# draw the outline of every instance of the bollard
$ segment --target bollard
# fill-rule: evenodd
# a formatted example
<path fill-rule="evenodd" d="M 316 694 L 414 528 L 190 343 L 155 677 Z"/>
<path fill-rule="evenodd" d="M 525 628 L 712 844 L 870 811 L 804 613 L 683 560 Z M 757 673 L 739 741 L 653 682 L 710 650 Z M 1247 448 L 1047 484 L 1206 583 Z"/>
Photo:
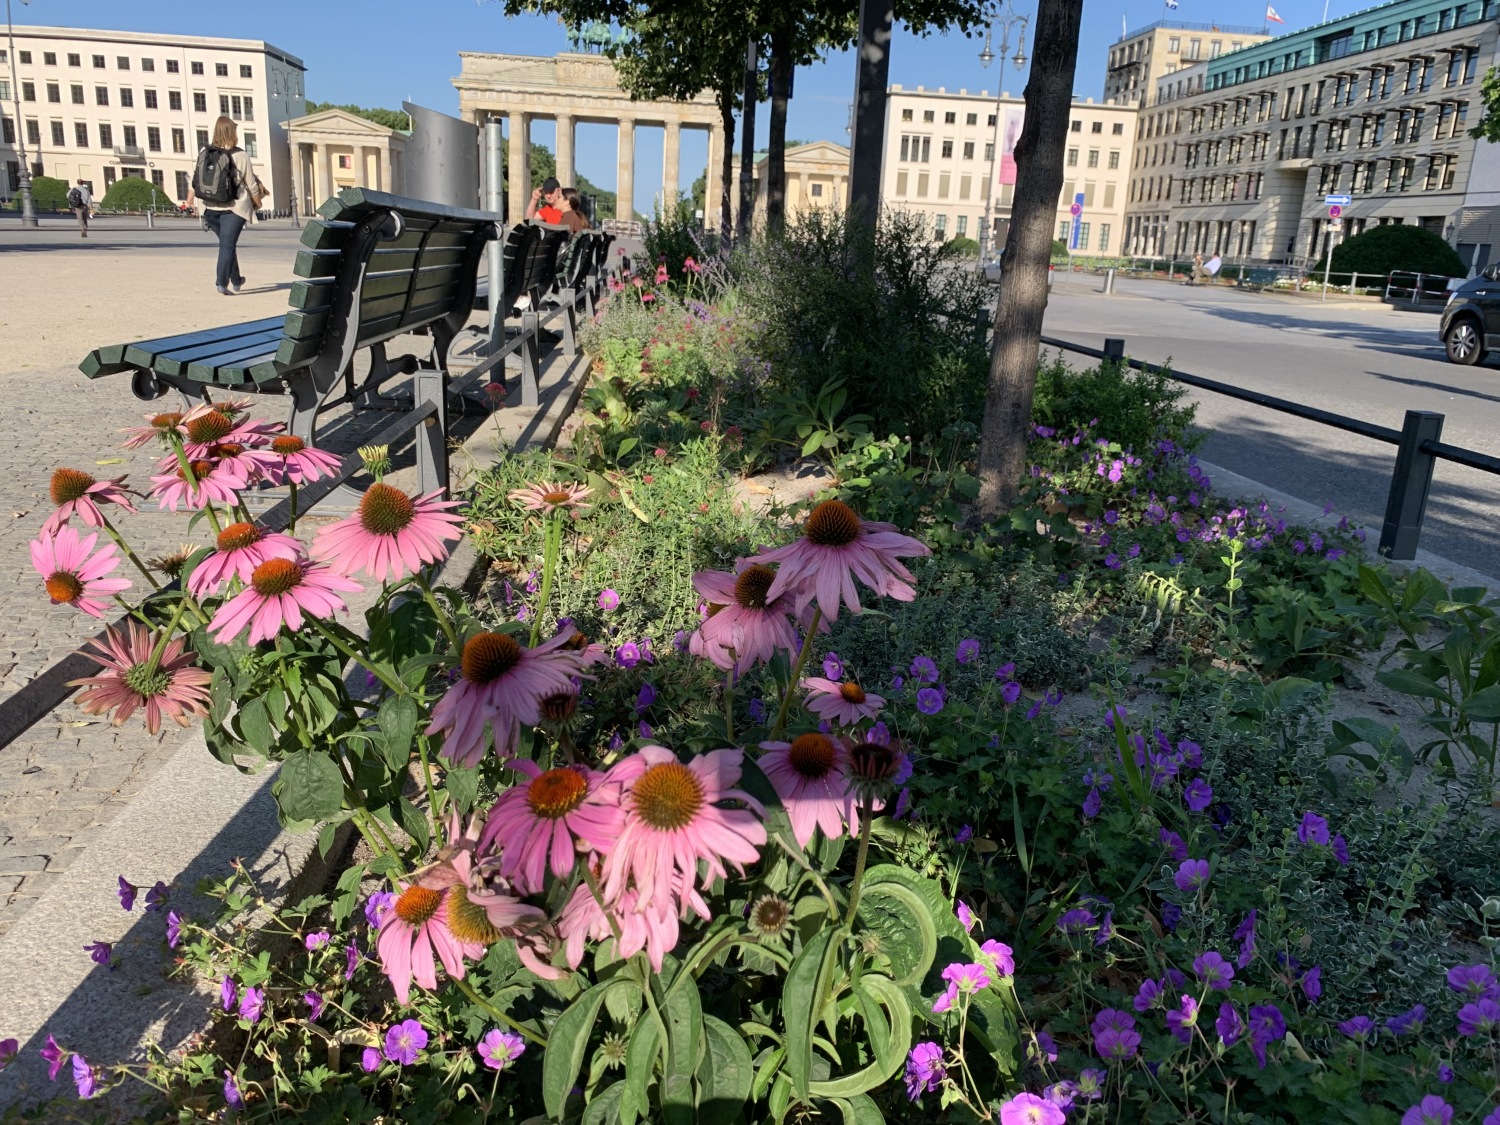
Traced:
<path fill-rule="evenodd" d="M 156 228 L 154 222 L 155 214 L 154 210 L 148 210 L 146 213 L 148 230 Z"/>
<path fill-rule="evenodd" d="M 1423 274 L 1417 273 L 1416 280 L 1413 289 L 1411 304 L 1415 306 L 1419 303 L 1422 289 Z"/>
<path fill-rule="evenodd" d="M 1103 346 L 1104 360 L 1114 362 L 1122 362 L 1125 355 L 1125 340 L 1121 338 L 1105 338 Z"/>
<path fill-rule="evenodd" d="M 1437 412 L 1408 410 L 1406 412 L 1391 483 L 1378 554 L 1396 560 L 1410 560 L 1415 558 L 1436 459 L 1421 448 L 1425 442 L 1439 440 L 1445 416 Z"/>
<path fill-rule="evenodd" d="M 1105 277 L 1103 293 L 1107 295 L 1111 295 L 1115 292 L 1116 268 L 1108 268 L 1105 272 Z"/>

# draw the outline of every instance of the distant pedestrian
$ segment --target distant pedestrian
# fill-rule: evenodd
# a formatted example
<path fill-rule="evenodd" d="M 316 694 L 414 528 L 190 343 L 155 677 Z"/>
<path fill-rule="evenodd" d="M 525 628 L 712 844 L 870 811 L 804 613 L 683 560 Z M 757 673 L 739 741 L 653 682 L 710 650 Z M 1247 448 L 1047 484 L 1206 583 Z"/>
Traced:
<path fill-rule="evenodd" d="M 1202 253 L 1194 254 L 1193 265 L 1189 278 L 1186 284 L 1191 285 L 1195 285 L 1202 281 L 1207 280 L 1212 276 L 1205 271 Z"/>
<path fill-rule="evenodd" d="M 76 181 L 75 186 L 69 190 L 67 197 L 68 206 L 73 210 L 78 219 L 81 237 L 87 238 L 90 213 L 93 202 L 89 186 L 85 180 L 81 178 Z"/>
<path fill-rule="evenodd" d="M 556 225 L 562 222 L 562 214 L 558 205 L 562 197 L 562 191 L 559 181 L 552 177 L 547 177 L 539 188 L 534 189 L 524 215 L 525 219 Z"/>
<path fill-rule="evenodd" d="M 216 267 L 216 287 L 221 296 L 240 291 L 246 283 L 237 259 L 237 243 L 246 223 L 256 222 L 256 213 L 269 193 L 255 173 L 249 155 L 238 146 L 237 125 L 229 116 L 219 116 L 215 126 L 211 143 L 199 153 L 187 202 L 201 205 L 204 226 L 216 234 L 219 245 Z"/>
<path fill-rule="evenodd" d="M 589 229 L 590 225 L 580 193 L 574 187 L 562 187 L 559 194 L 558 208 L 562 225 L 568 226 L 571 232 L 575 234 Z"/>

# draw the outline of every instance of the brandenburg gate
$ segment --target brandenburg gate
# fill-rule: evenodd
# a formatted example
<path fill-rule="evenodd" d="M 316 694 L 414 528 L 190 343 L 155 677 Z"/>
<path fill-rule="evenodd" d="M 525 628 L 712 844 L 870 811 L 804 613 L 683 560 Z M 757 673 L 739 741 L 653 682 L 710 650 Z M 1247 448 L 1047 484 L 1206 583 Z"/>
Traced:
<path fill-rule="evenodd" d="M 636 125 L 663 125 L 665 130 L 663 182 L 668 191 L 675 191 L 679 180 L 681 131 L 688 128 L 708 131 L 706 224 L 716 228 L 722 184 L 721 115 L 712 94 L 702 93 L 690 101 L 634 101 L 619 85 L 612 61 L 598 54 L 564 53 L 552 57 L 460 52 L 461 74 L 452 80 L 459 93 L 461 117 L 478 125 L 497 117 L 509 118 L 509 215 L 520 217 L 530 197 L 530 122 L 537 118 L 554 118 L 557 132 L 556 158 L 558 179 L 565 185 L 576 184 L 575 127 L 580 122 L 614 124 L 617 128 L 617 219 L 633 219 L 634 157 Z"/>

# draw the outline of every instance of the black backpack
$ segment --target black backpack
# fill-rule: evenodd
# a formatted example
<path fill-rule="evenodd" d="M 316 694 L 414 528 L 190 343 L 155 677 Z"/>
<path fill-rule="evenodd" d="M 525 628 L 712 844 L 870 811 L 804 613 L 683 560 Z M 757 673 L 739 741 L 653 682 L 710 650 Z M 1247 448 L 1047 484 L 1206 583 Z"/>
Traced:
<path fill-rule="evenodd" d="M 77 209 L 83 207 L 83 199 L 82 194 L 79 188 L 75 186 L 74 188 L 70 189 L 67 195 L 67 203 L 70 208 Z"/>
<path fill-rule="evenodd" d="M 198 156 L 192 181 L 192 189 L 198 200 L 204 204 L 220 206 L 234 203 L 239 193 L 239 174 L 231 150 L 209 145 L 202 150 Z"/>

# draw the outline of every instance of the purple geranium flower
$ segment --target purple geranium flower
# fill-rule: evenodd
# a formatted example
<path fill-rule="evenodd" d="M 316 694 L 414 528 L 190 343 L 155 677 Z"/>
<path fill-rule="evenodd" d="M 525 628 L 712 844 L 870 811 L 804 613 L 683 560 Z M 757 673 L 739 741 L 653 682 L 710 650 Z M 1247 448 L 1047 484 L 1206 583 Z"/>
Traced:
<path fill-rule="evenodd" d="M 1193 780 L 1184 790 L 1184 800 L 1188 808 L 1195 812 L 1201 812 L 1208 808 L 1213 799 L 1213 791 L 1210 785 L 1200 777 Z"/>
<path fill-rule="evenodd" d="M 904 1078 L 909 1099 L 916 1102 L 924 1093 L 937 1090 L 946 1076 L 946 1069 L 943 1063 L 943 1051 L 940 1045 L 931 1041 L 924 1041 L 916 1044 L 910 1051 L 906 1062 Z"/>
<path fill-rule="evenodd" d="M 370 895 L 365 904 L 364 911 L 367 922 L 372 929 L 378 928 L 386 912 L 395 904 L 397 896 L 393 892 L 385 891 L 376 891 Z"/>
<path fill-rule="evenodd" d="M 1343 834 L 1338 834 L 1332 837 L 1331 849 L 1338 863 L 1342 866 L 1348 866 L 1351 861 L 1347 843 Z"/>
<path fill-rule="evenodd" d="M 954 837 L 955 842 L 959 844 L 964 844 L 970 841 L 974 835 L 972 825 L 963 824 Z"/>
<path fill-rule="evenodd" d="M 1232 1047 L 1244 1033 L 1244 1024 L 1235 1005 L 1228 1001 L 1221 1003 L 1215 1023 L 1215 1029 L 1221 1041 L 1226 1048 Z"/>
<path fill-rule="evenodd" d="M 1059 917 L 1057 923 L 1057 928 L 1065 934 L 1082 934 L 1093 928 L 1098 924 L 1096 915 L 1089 909 L 1080 907 L 1068 910 Z"/>
<path fill-rule="evenodd" d="M 389 1028 L 385 1038 L 384 1055 L 387 1060 L 405 1065 L 409 1065 L 415 1062 L 419 1051 L 427 1046 L 428 1034 L 416 1019 L 408 1019 Z"/>
<path fill-rule="evenodd" d="M 1447 985 L 1455 992 L 1475 997 L 1483 996 L 1500 1000 L 1500 987 L 1492 970 L 1485 964 L 1455 966 L 1446 973 Z"/>
<path fill-rule="evenodd" d="M 361 958 L 361 954 L 355 941 L 352 940 L 346 950 L 346 969 L 344 975 L 346 981 L 352 980 Z"/>
<path fill-rule="evenodd" d="M 95 1072 L 82 1055 L 75 1053 L 72 1057 L 71 1062 L 73 1077 L 77 1090 L 78 1096 L 82 1099 L 91 1099 L 97 1091 L 97 1084 Z"/>
<path fill-rule="evenodd" d="M 936 715 L 944 709 L 944 700 L 942 692 L 938 688 L 928 687 L 920 689 L 917 693 L 916 700 L 917 709 L 923 714 L 929 716 Z"/>
<path fill-rule="evenodd" d="M 1075 1087 L 1075 1097 L 1088 1101 L 1096 1101 L 1102 1098 L 1107 1077 L 1106 1072 L 1092 1068 L 1084 1068 L 1079 1072 Z"/>
<path fill-rule="evenodd" d="M 165 933 L 169 948 L 176 948 L 181 936 L 181 928 L 184 918 L 180 916 L 174 911 L 169 911 Z"/>
<path fill-rule="evenodd" d="M 632 669 L 640 663 L 642 656 L 639 646 L 633 642 L 626 642 L 617 647 L 614 656 L 615 661 L 621 668 Z"/>
<path fill-rule="evenodd" d="M 1102 795 L 1098 787 L 1094 787 L 1089 790 L 1082 804 L 1082 811 L 1085 817 L 1091 819 L 1098 815 L 1102 807 Z"/>
<path fill-rule="evenodd" d="M 145 901 L 145 910 L 152 913 L 159 912 L 167 903 L 170 893 L 170 889 L 164 881 L 159 880 L 146 892 Z"/>
<path fill-rule="evenodd" d="M 302 998 L 309 1009 L 309 1021 L 316 1021 L 320 1016 L 324 1007 L 324 1001 L 320 994 L 314 991 L 306 991 Z"/>
<path fill-rule="evenodd" d="M 1301 989 L 1306 997 L 1311 1003 L 1319 1000 L 1322 994 L 1321 977 L 1321 966 L 1315 966 L 1302 974 L 1299 982 Z"/>
<path fill-rule="evenodd" d="M 1021 686 L 1017 681 L 1009 681 L 1002 685 L 1001 692 L 1001 699 L 1003 704 L 1007 707 L 1013 706 L 1019 699 L 1022 691 Z"/>
<path fill-rule="evenodd" d="M 1035 1031 L 1033 1043 L 1028 1046 L 1028 1057 L 1038 1061 L 1056 1062 L 1058 1055 L 1058 1049 L 1054 1037 L 1046 1030 Z"/>
<path fill-rule="evenodd" d="M 622 601 L 617 592 L 610 588 L 606 588 L 598 596 L 597 603 L 600 609 L 607 612 L 617 609 Z"/>
<path fill-rule="evenodd" d="M 1132 1002 L 1134 1009 L 1138 1012 L 1145 1012 L 1156 1006 L 1162 992 L 1162 986 L 1154 977 L 1143 980 Z"/>
<path fill-rule="evenodd" d="M 1234 977 L 1234 967 L 1230 964 L 1216 951 L 1207 951 L 1193 960 L 1193 971 L 1200 981 L 1210 989 L 1227 989 Z"/>
<path fill-rule="evenodd" d="M 113 969 L 112 943 L 101 941 L 96 941 L 82 948 L 90 955 L 90 960 L 97 964 Z"/>
<path fill-rule="evenodd" d="M 238 1008 L 238 1016 L 252 1024 L 258 1021 L 263 1012 L 264 996 L 263 990 L 254 987 L 244 989 L 240 997 Z"/>
<path fill-rule="evenodd" d="M 1234 939 L 1240 946 L 1240 953 L 1236 963 L 1238 968 L 1243 969 L 1247 967 L 1253 959 L 1256 951 L 1256 933 L 1257 909 L 1252 909 L 1235 932 Z"/>
<path fill-rule="evenodd" d="M 67 1056 L 67 1052 L 57 1043 L 53 1035 L 49 1034 L 43 1048 L 40 1049 L 39 1054 L 48 1064 L 49 1079 L 55 1081 L 63 1063 Z"/>
<path fill-rule="evenodd" d="M 224 1070 L 225 1079 L 223 1085 L 223 1092 L 225 1100 L 229 1108 L 236 1109 L 244 1108 L 244 1100 L 232 1070 Z"/>
<path fill-rule="evenodd" d="M 328 944 L 331 939 L 331 935 L 326 931 L 319 931 L 306 935 L 304 942 L 305 948 L 309 951 L 315 951 L 324 947 Z"/>
<path fill-rule="evenodd" d="M 1284 1038 L 1287 1030 L 1285 1020 L 1278 1008 L 1272 1004 L 1250 1007 L 1248 1022 L 1249 1034 L 1252 1052 L 1262 1070 L 1266 1064 L 1266 1048 L 1270 1043 L 1279 1041 Z"/>
<path fill-rule="evenodd" d="M 1117 723 L 1125 723 L 1128 719 L 1128 713 L 1123 705 L 1115 705 L 1108 710 L 1104 717 L 1104 722 L 1106 727 L 1111 730 L 1115 729 Z"/>
<path fill-rule="evenodd" d="M 525 1042 L 519 1034 L 492 1029 L 483 1038 L 477 1046 L 477 1052 L 486 1067 L 493 1070 L 500 1071 L 516 1060 L 526 1049 Z"/>
<path fill-rule="evenodd" d="M 840 656 L 835 652 L 830 652 L 824 657 L 822 665 L 825 677 L 830 680 L 837 681 L 842 681 L 844 677 L 844 665 Z"/>
<path fill-rule="evenodd" d="M 1304 814 L 1297 830 L 1297 837 L 1301 843 L 1327 846 L 1330 841 L 1330 837 L 1327 820 L 1313 812 L 1309 811 Z"/>
<path fill-rule="evenodd" d="M 955 658 L 958 664 L 963 665 L 970 664 L 980 653 L 980 642 L 974 638 L 965 638 L 959 642 L 956 649 Z"/>
<path fill-rule="evenodd" d="M 1457 1027 L 1460 1037 L 1469 1038 L 1480 1034 L 1491 1033 L 1500 1023 L 1500 1002 L 1487 996 L 1462 1006 L 1457 1013 L 1458 1021 Z"/>
<path fill-rule="evenodd" d="M 16 1057 L 19 1051 L 19 1040 L 15 1037 L 0 1040 L 0 1070 L 4 1070 Z"/>
<path fill-rule="evenodd" d="M 380 1068 L 382 1055 L 379 1050 L 373 1047 L 368 1047 L 363 1050 L 361 1060 L 361 1067 L 366 1073 L 371 1073 Z"/>
<path fill-rule="evenodd" d="M 978 920 L 973 910 L 966 902 L 960 901 L 955 911 L 956 916 L 967 932 L 972 930 Z"/>
<path fill-rule="evenodd" d="M 221 983 L 220 996 L 222 1009 L 227 1012 L 236 1005 L 238 998 L 238 989 L 232 978 L 226 976 Z"/>
<path fill-rule="evenodd" d="M 1426 1005 L 1418 1004 L 1408 1011 L 1389 1018 L 1385 1022 L 1385 1027 L 1394 1034 L 1399 1036 L 1414 1033 L 1420 1029 L 1426 1018 Z"/>
<path fill-rule="evenodd" d="M 1205 886 L 1209 878 L 1209 863 L 1205 860 L 1189 858 L 1180 864 L 1173 880 L 1180 891 L 1187 892 L 1194 892 Z"/>
<path fill-rule="evenodd" d="M 1419 1103 L 1410 1107 L 1401 1119 L 1401 1125 L 1451 1125 L 1454 1113 L 1453 1107 L 1437 1095 L 1428 1095 L 1423 1097 Z"/>
<path fill-rule="evenodd" d="M 635 710 L 638 716 L 642 714 L 653 705 L 657 698 L 657 693 L 653 685 L 645 682 L 641 687 L 638 693 L 635 704 Z"/>
<path fill-rule="evenodd" d="M 1012 947 L 995 939 L 988 939 L 980 947 L 981 959 L 987 964 L 1001 977 L 1014 976 L 1015 967 Z"/>
<path fill-rule="evenodd" d="M 117 876 L 118 884 L 117 894 L 122 908 L 128 912 L 132 910 L 138 890 L 136 886 L 127 881 L 123 876 Z"/>
<path fill-rule="evenodd" d="M 919 655 L 912 660 L 909 670 L 909 674 L 914 680 L 925 683 L 935 683 L 938 678 L 938 669 L 936 663 L 930 658 L 924 655 Z"/>
<path fill-rule="evenodd" d="M 1141 1035 L 1134 1030 L 1135 1024 L 1134 1018 L 1127 1013 L 1107 1008 L 1096 1016 L 1092 1026 L 1096 1054 L 1106 1061 L 1123 1061 L 1135 1057 L 1141 1042 Z"/>
<path fill-rule="evenodd" d="M 1159 828 L 1158 833 L 1159 840 L 1162 845 L 1174 859 L 1180 863 L 1187 860 L 1189 856 L 1188 847 L 1179 834 L 1166 828 Z"/>
<path fill-rule="evenodd" d="M 1192 1043 L 1192 1030 L 1196 1023 L 1199 1007 L 1198 1001 L 1192 995 L 1182 994 L 1178 1008 L 1167 1012 L 1166 1019 L 1168 1032 L 1184 1044 Z"/>

